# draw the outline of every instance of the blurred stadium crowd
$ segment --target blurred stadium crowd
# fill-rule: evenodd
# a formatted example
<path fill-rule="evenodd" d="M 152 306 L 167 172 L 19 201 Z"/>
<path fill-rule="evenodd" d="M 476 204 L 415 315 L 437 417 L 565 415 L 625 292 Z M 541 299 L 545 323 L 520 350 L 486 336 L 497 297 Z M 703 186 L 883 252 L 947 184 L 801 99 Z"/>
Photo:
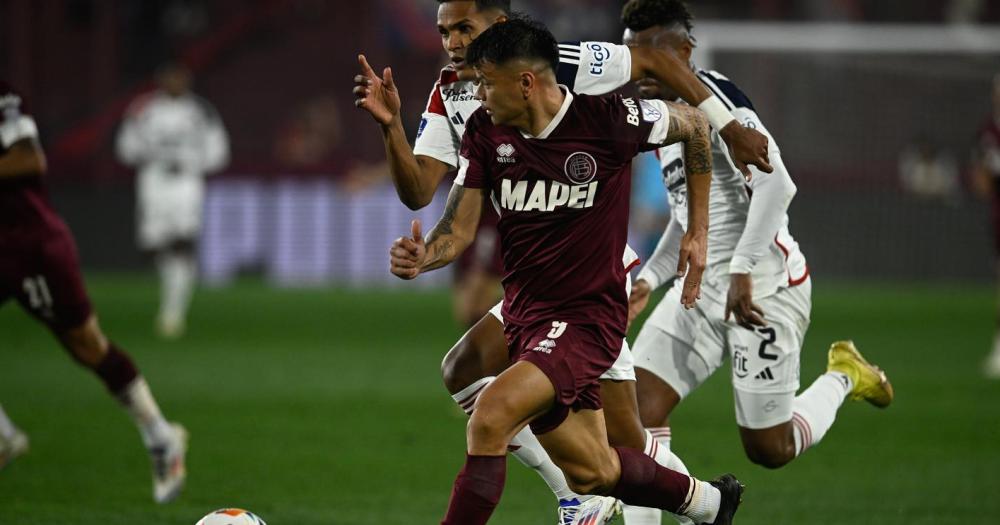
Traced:
<path fill-rule="evenodd" d="M 156 70 L 169 61 L 180 61 L 193 72 L 196 92 L 215 105 L 231 137 L 231 162 L 209 188 L 206 233 L 231 242 L 225 247 L 208 237 L 202 263 L 209 280 L 226 281 L 242 268 L 268 266 L 281 282 L 382 279 L 383 260 L 300 257 L 302 251 L 335 252 L 334 245 L 315 246 L 315 238 L 374 237 L 373 246 L 384 244 L 382 233 L 357 232 L 374 215 L 393 231 L 410 213 L 376 197 L 378 187 L 392 197 L 381 163 L 384 159 L 380 136 L 366 115 L 354 110 L 349 89 L 358 51 L 364 50 L 376 68 L 391 64 L 401 91 L 408 133 L 414 135 L 433 75 L 445 58 L 435 28 L 435 0 L 375 0 L 363 3 L 310 0 L 196 0 L 35 2 L 30 0 L 0 1 L 0 69 L 30 100 L 51 165 L 49 179 L 53 196 L 79 239 L 85 268 L 105 270 L 143 268 L 144 262 L 132 245 L 133 172 L 114 158 L 114 137 L 126 108 L 137 96 L 154 88 Z M 859 52 L 834 47 L 809 54 L 790 49 L 746 52 L 726 47 L 713 51 L 710 63 L 743 85 L 781 143 L 800 192 L 792 213 L 817 272 L 848 277 L 983 280 L 992 276 L 986 203 L 972 196 L 976 131 L 989 114 L 998 51 L 886 52 L 877 43 Z M 983 0 L 704 0 L 690 2 L 700 22 L 825 23 L 841 28 L 893 24 L 957 34 L 1000 22 L 1000 4 Z M 514 5 L 545 21 L 560 39 L 620 40 L 619 0 L 538 0 Z M 665 219 L 655 163 L 641 163 L 635 212 L 636 235 L 657 237 Z M 941 265 L 942 255 L 927 240 L 947 235 L 969 257 Z M 284 229 L 305 233 L 289 240 L 269 242 Z M 264 255 L 268 243 L 285 246 L 287 254 Z M 330 191 L 336 196 L 321 202 L 302 197 Z M 270 215 L 252 213 L 264 207 Z"/>

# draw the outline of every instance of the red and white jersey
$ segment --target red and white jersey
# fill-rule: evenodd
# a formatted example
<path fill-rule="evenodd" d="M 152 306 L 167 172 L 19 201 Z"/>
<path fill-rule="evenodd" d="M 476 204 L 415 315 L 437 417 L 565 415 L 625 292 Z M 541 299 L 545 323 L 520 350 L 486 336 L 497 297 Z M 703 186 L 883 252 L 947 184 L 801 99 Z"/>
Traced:
<path fill-rule="evenodd" d="M 766 129 L 749 99 L 727 78 L 715 72 L 699 71 L 698 76 L 728 107 L 735 117 L 745 126 L 754 128 L 769 138 L 769 154 L 776 171 L 771 174 L 758 173 L 748 182 L 740 171 L 731 164 L 727 147 L 716 131 L 712 133 L 712 159 L 713 167 L 709 206 L 708 257 L 703 286 L 703 292 L 725 302 L 733 260 L 751 260 L 755 298 L 767 297 L 783 287 L 793 286 L 804 281 L 809 273 L 805 257 L 789 231 L 787 212 L 780 224 L 760 225 L 775 228 L 767 232 L 752 232 L 747 229 L 750 204 L 756 185 L 762 182 L 764 177 L 785 176 L 784 164 L 780 162 L 780 151 L 774 139 Z M 673 217 L 686 232 L 688 225 L 687 194 L 683 144 L 676 143 L 657 150 Z M 758 234 L 766 235 L 766 242 L 758 246 L 744 241 L 744 236 Z"/>
<path fill-rule="evenodd" d="M 481 105 L 475 97 L 475 87 L 472 81 L 459 80 L 458 75 L 450 65 L 442 70 L 438 81 L 431 92 L 427 106 L 419 126 L 414 148 L 414 154 L 428 156 L 457 168 L 459 151 L 467 120 Z M 572 42 L 559 44 L 560 62 L 556 72 L 558 82 L 576 93 L 591 95 L 601 95 L 609 93 L 629 83 L 631 79 L 631 52 L 627 46 L 603 42 Z"/>

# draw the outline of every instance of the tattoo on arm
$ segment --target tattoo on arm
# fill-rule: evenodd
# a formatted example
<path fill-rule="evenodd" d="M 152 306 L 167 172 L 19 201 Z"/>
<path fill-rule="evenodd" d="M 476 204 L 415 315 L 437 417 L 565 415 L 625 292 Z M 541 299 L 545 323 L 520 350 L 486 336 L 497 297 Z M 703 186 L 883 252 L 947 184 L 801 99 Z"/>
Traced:
<path fill-rule="evenodd" d="M 690 173 L 711 173 L 711 139 L 709 133 L 709 128 L 706 117 L 698 110 L 689 106 L 670 104 L 670 110 L 669 127 L 665 143 L 685 142 L 685 169 Z"/>
<path fill-rule="evenodd" d="M 452 226 L 455 220 L 458 208 L 464 195 L 465 187 L 457 184 L 455 184 L 449 194 L 448 199 L 442 216 L 432 231 L 428 236 L 428 242 L 429 242 L 441 235 L 453 234 Z"/>

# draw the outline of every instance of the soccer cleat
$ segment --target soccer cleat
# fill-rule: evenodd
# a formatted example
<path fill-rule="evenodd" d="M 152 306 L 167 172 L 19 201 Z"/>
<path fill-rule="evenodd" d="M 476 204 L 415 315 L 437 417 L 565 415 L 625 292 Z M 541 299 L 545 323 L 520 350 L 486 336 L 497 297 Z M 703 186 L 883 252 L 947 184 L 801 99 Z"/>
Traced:
<path fill-rule="evenodd" d="M 851 341 L 838 341 L 831 345 L 828 356 L 828 371 L 836 371 L 847 375 L 853 381 L 853 387 L 848 396 L 853 400 L 865 400 L 877 407 L 884 408 L 890 404 L 894 397 L 894 391 L 885 373 L 878 367 L 867 362 Z"/>
<path fill-rule="evenodd" d="M 621 506 L 619 501 L 614 498 L 601 496 L 594 496 L 582 502 L 576 498 L 559 500 L 559 525 L 604 525 L 621 513 Z"/>
<path fill-rule="evenodd" d="M 29 451 L 29 440 L 27 435 L 16 427 L 12 436 L 8 438 L 0 437 L 0 469 L 3 469 L 5 466 L 18 457 L 23 455 Z"/>
<path fill-rule="evenodd" d="M 167 340 L 175 340 L 183 337 L 186 331 L 186 326 L 184 320 L 165 317 L 161 317 L 157 319 L 156 326 L 157 335 L 161 338 Z"/>
<path fill-rule="evenodd" d="M 170 502 L 177 497 L 183 488 L 186 478 L 186 471 L 185 458 L 188 446 L 189 435 L 185 428 L 177 423 L 171 423 L 172 437 L 166 444 L 151 447 L 149 451 L 151 457 L 153 469 L 153 496 L 155 501 L 161 504 Z"/>
<path fill-rule="evenodd" d="M 742 495 L 744 490 L 744 486 L 733 474 L 725 474 L 709 482 L 721 492 L 721 498 L 717 515 L 715 521 L 708 525 L 732 525 L 735 514 L 742 500 Z"/>

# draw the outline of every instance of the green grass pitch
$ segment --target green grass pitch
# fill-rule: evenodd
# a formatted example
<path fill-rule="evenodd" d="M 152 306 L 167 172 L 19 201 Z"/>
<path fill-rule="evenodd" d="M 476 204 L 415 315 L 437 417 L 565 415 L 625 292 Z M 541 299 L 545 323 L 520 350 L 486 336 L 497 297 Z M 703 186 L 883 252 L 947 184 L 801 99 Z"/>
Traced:
<path fill-rule="evenodd" d="M 163 507 L 152 504 L 147 460 L 134 428 L 94 377 L 78 369 L 40 327 L 9 302 L 0 312 L 0 402 L 32 438 L 32 452 L 0 472 L 0 525 L 192 524 L 210 510 L 231 505 L 251 509 L 273 525 L 372 525 L 437 523 L 445 507 L 454 475 L 464 459 L 464 419 L 440 384 L 438 364 L 461 331 L 451 321 L 448 293 L 406 289 L 277 291 L 257 282 L 197 294 L 189 336 L 178 342 L 161 342 L 151 335 L 157 288 L 151 276 L 96 276 L 89 284 L 107 334 L 136 357 L 168 417 L 183 422 L 192 433 L 188 488 L 178 501 Z M 880 286 L 816 282 L 813 319 L 802 361 L 803 388 L 825 368 L 825 348 L 836 338 L 854 338 L 863 352 L 887 370 L 897 391 L 897 403 L 885 411 L 849 402 L 822 443 L 782 470 L 768 471 L 748 463 L 739 444 L 726 368 L 682 405 L 673 421 L 674 448 L 696 475 L 707 477 L 732 470 L 748 485 L 738 524 L 1000 524 L 1000 383 L 982 380 L 978 367 L 990 344 L 994 322 L 994 290 L 988 286 L 927 287 Z M 536 476 L 511 459 L 507 488 L 492 524 L 554 524 L 554 499 Z"/>

